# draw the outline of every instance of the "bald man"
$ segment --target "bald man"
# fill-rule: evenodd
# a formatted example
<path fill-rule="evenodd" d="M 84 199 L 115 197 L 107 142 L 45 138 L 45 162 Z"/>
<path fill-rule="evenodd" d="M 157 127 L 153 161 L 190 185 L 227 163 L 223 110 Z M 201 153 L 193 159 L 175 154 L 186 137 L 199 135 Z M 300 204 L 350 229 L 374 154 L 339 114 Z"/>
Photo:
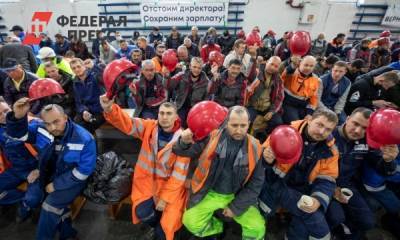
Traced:
<path fill-rule="evenodd" d="M 278 71 L 281 63 L 281 58 L 274 56 L 269 59 L 265 65 L 261 65 L 257 77 L 247 89 L 247 94 L 246 105 L 248 108 L 250 115 L 250 119 L 253 123 L 252 128 L 252 132 L 256 137 L 263 138 L 263 136 L 259 136 L 258 133 L 265 133 L 269 134 L 274 128 L 283 123 L 279 113 L 282 107 L 284 96 L 284 90 L 283 83 Z"/>
<path fill-rule="evenodd" d="M 318 106 L 318 90 L 320 81 L 318 77 L 312 73 L 316 65 L 316 59 L 311 56 L 307 56 L 302 59 L 297 56 L 291 56 L 291 62 L 284 71 L 281 76 L 284 83 L 284 89 L 285 95 L 283 103 L 283 122 L 288 124 L 296 120 L 302 119 L 306 117 L 310 117 Z"/>

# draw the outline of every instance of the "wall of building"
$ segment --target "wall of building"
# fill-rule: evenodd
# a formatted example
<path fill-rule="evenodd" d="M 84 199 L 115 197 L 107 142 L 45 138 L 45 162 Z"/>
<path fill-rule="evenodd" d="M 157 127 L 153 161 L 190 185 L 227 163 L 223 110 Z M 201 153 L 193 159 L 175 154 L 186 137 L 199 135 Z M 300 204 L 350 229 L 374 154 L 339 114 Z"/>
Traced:
<path fill-rule="evenodd" d="M 255 25 L 259 26 L 263 33 L 272 28 L 280 37 L 286 30 L 305 30 L 310 32 L 313 38 L 320 32 L 324 32 L 327 38 L 331 39 L 339 32 L 347 33 L 351 27 L 351 23 L 355 18 L 355 14 L 358 10 L 355 2 L 319 0 L 307 0 L 304 9 L 295 9 L 286 4 L 286 0 L 236 0 L 248 3 L 244 8 L 245 14 L 241 17 L 245 20 L 240 24 L 247 33 Z M 33 13 L 39 11 L 53 11 L 53 17 L 45 30 L 51 35 L 60 32 L 64 34 L 72 27 L 63 27 L 57 24 L 56 18 L 61 15 L 92 16 L 98 15 L 100 8 L 96 5 L 100 2 L 125 2 L 129 0 L 108 0 L 104 1 L 88 0 L 77 0 L 73 1 L 61 0 L 52 1 L 48 0 L 22 0 L 17 3 L 4 3 L 0 4 L 0 14 L 4 20 L 0 23 L 10 27 L 15 24 L 19 24 L 26 29 L 30 28 Z M 299 24 L 299 19 L 303 14 L 314 14 L 315 20 L 313 24 Z M 365 0 L 365 3 L 381 4 L 386 2 L 386 0 Z M 76 30 L 95 30 L 100 29 L 93 27 L 73 27 Z M 294 0 L 295 3 L 300 1 Z"/>

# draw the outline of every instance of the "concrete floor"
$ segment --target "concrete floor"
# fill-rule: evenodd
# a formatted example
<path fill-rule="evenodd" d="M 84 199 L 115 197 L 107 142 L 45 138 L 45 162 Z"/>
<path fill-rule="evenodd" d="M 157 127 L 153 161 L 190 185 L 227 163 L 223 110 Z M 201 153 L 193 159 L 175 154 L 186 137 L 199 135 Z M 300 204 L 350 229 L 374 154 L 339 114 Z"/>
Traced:
<path fill-rule="evenodd" d="M 132 225 L 130 218 L 131 206 L 125 205 L 122 209 L 116 220 L 111 220 L 108 214 L 107 207 L 103 205 L 99 205 L 87 202 L 77 218 L 73 222 L 74 227 L 78 230 L 78 236 L 80 240 L 142 240 L 144 235 L 148 231 L 147 227 L 141 224 L 137 225 Z M 34 239 L 36 228 L 37 214 L 25 222 L 17 225 L 13 219 L 14 213 L 12 212 L 7 216 L 0 216 L 0 240 L 27 240 Z M 270 240 L 282 240 L 286 227 L 278 224 L 274 221 L 270 221 L 267 227 L 267 235 L 265 239 Z M 225 225 L 227 228 L 224 240 L 241 240 L 239 226 L 234 223 L 226 223 Z M 368 233 L 368 240 L 397 240 L 388 233 L 380 229 L 376 229 Z M 186 232 L 182 230 L 179 240 L 194 239 Z"/>

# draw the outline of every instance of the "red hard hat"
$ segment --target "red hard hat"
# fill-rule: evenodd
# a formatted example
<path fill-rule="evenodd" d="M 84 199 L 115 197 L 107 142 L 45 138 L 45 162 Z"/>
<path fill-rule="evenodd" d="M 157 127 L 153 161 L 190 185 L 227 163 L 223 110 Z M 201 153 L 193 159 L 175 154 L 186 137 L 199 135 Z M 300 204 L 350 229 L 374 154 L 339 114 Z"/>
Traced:
<path fill-rule="evenodd" d="M 244 30 L 240 30 L 239 32 L 238 30 L 237 37 L 239 39 L 244 39 L 245 38 L 245 34 Z"/>
<path fill-rule="evenodd" d="M 217 63 L 218 66 L 222 66 L 224 61 L 224 55 L 218 51 L 214 50 L 209 53 L 209 62 L 212 66 L 214 64 L 212 63 Z"/>
<path fill-rule="evenodd" d="M 36 80 L 30 85 L 29 90 L 29 97 L 31 101 L 37 100 L 46 97 L 51 96 L 57 94 L 65 94 L 65 92 L 60 84 L 56 81 L 52 79 L 48 78 L 43 78 L 45 79 L 40 79 Z"/>
<path fill-rule="evenodd" d="M 380 33 L 379 37 L 390 37 L 391 35 L 391 34 L 390 30 L 384 30 L 384 31 Z"/>
<path fill-rule="evenodd" d="M 303 142 L 302 138 L 297 130 L 292 127 L 288 125 L 281 125 L 273 130 L 270 136 L 270 145 L 278 163 L 285 164 L 293 164 L 300 160 L 303 148 Z"/>
<path fill-rule="evenodd" d="M 400 112 L 396 110 L 387 108 L 385 109 L 380 109 L 373 113 L 370 118 L 367 129 L 367 142 L 370 147 L 375 148 L 379 148 L 383 145 L 396 144 L 400 144 Z"/>
<path fill-rule="evenodd" d="M 303 56 L 308 53 L 309 50 L 311 46 L 311 38 L 309 33 L 305 31 L 296 31 L 293 35 L 289 40 L 289 46 L 290 50 L 293 55 L 298 55 Z"/>
<path fill-rule="evenodd" d="M 177 54 L 176 54 L 175 50 L 171 49 L 167 49 L 162 55 L 162 60 L 163 66 L 165 66 L 170 72 L 174 71 L 178 62 Z"/>
<path fill-rule="evenodd" d="M 214 130 L 220 127 L 227 115 L 228 110 L 217 103 L 212 101 L 203 101 L 194 105 L 191 109 L 188 114 L 187 120 L 188 128 L 193 132 L 195 141 L 201 140 Z"/>
<path fill-rule="evenodd" d="M 127 82 L 126 78 L 121 77 L 123 73 L 132 73 L 137 70 L 137 66 L 130 61 L 125 58 L 114 60 L 108 64 L 105 68 L 103 75 L 104 84 L 107 92 L 107 95 L 111 98 L 114 94 L 112 89 L 118 78 L 118 84 L 123 85 Z"/>
<path fill-rule="evenodd" d="M 261 45 L 261 37 L 259 33 L 259 32 L 252 30 L 254 31 L 252 31 L 246 36 L 246 40 L 245 40 L 247 45 L 250 46 L 256 45 L 259 46 Z"/>

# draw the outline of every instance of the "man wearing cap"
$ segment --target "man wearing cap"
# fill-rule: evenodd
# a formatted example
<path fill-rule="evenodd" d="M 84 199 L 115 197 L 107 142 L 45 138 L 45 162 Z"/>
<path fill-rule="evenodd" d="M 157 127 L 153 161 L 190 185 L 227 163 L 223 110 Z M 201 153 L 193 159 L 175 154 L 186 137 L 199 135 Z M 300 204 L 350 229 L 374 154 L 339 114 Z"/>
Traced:
<path fill-rule="evenodd" d="M 264 148 L 263 157 L 266 177 L 264 186 L 260 195 L 260 200 L 259 205 L 262 211 L 268 217 L 272 217 L 280 206 L 285 209 L 291 214 L 292 218 L 289 228 L 286 234 L 286 239 L 291 240 L 299 240 L 314 239 L 329 240 L 331 235 L 329 227 L 325 218 L 325 214 L 335 190 L 336 184 L 335 180 L 338 176 L 338 162 L 339 154 L 332 135 L 338 121 L 337 115 L 333 112 L 329 110 L 317 110 L 309 120 L 301 120 L 292 122 L 291 126 L 299 132 L 303 141 L 302 153 L 294 156 L 288 159 L 287 155 L 281 156 L 278 152 L 274 153 L 270 145 L 270 138 L 263 144 Z M 305 194 L 310 201 L 310 204 L 305 205 L 300 200 Z"/>
<path fill-rule="evenodd" d="M 59 239 L 74 239 L 77 234 L 76 230 L 72 228 L 70 205 L 74 200 L 82 192 L 86 185 L 88 178 L 94 170 L 96 165 L 96 144 L 92 135 L 79 125 L 72 122 L 64 112 L 62 107 L 56 104 L 51 104 L 43 107 L 40 114 L 41 120 L 33 120 L 28 123 L 27 114 L 30 108 L 28 98 L 21 98 L 13 106 L 13 111 L 8 113 L 6 118 L 7 126 L 7 134 L 11 137 L 22 142 L 34 144 L 38 152 L 39 163 L 38 168 L 39 173 L 32 179 L 39 181 L 40 187 L 36 193 L 35 191 L 35 196 L 43 196 L 44 200 L 42 206 L 36 236 L 37 240 L 48 240 L 53 239 L 59 230 Z"/>
<path fill-rule="evenodd" d="M 39 54 L 37 56 L 41 61 L 41 63 L 36 73 L 36 75 L 40 78 L 44 78 L 46 74 L 44 67 L 45 63 L 50 61 L 54 63 L 60 69 L 72 75 L 73 75 L 73 73 L 68 63 L 60 56 L 56 56 L 55 52 L 52 48 L 48 47 L 44 47 L 39 50 Z"/>
<path fill-rule="evenodd" d="M 4 94 L 4 99 L 10 106 L 15 103 L 18 99 L 29 96 L 28 95 L 29 88 L 33 81 L 37 80 L 39 78 L 32 73 L 25 70 L 23 68 L 20 64 L 18 64 L 17 60 L 13 58 L 9 58 L 5 60 L 2 70 L 7 73 L 8 77 L 5 80 L 3 84 Z"/>
<path fill-rule="evenodd" d="M 23 42 L 25 38 L 25 35 L 24 30 L 21 26 L 17 25 L 14 25 L 10 30 L 11 33 L 12 31 L 14 35 L 19 38 L 21 42 Z"/>
<path fill-rule="evenodd" d="M 24 69 L 33 73 L 35 73 L 37 69 L 37 64 L 34 53 L 33 52 L 31 47 L 26 45 L 24 45 L 19 41 L 15 41 L 8 43 L 0 48 L 0 68 L 4 68 L 6 66 L 4 66 L 6 59 L 11 58 L 12 58 L 16 59 L 18 63 L 22 65 Z"/>
<path fill-rule="evenodd" d="M 190 184 L 190 196 L 187 209 L 183 216 L 183 223 L 190 232 L 198 237 L 211 237 L 207 239 L 216 239 L 216 235 L 221 234 L 224 229 L 223 224 L 219 218 L 232 219 L 242 226 L 242 239 L 252 239 L 259 240 L 264 239 L 265 231 L 265 222 L 256 205 L 258 196 L 264 181 L 264 173 L 260 158 L 261 148 L 259 141 L 247 133 L 249 125 L 249 114 L 244 106 L 234 106 L 229 110 L 225 125 L 218 129 L 214 130 L 204 139 L 196 143 L 192 140 L 196 137 L 190 129 L 185 129 L 173 148 L 173 152 L 179 156 L 189 157 L 197 163 L 194 172 L 190 171 L 188 176 L 192 176 Z"/>

